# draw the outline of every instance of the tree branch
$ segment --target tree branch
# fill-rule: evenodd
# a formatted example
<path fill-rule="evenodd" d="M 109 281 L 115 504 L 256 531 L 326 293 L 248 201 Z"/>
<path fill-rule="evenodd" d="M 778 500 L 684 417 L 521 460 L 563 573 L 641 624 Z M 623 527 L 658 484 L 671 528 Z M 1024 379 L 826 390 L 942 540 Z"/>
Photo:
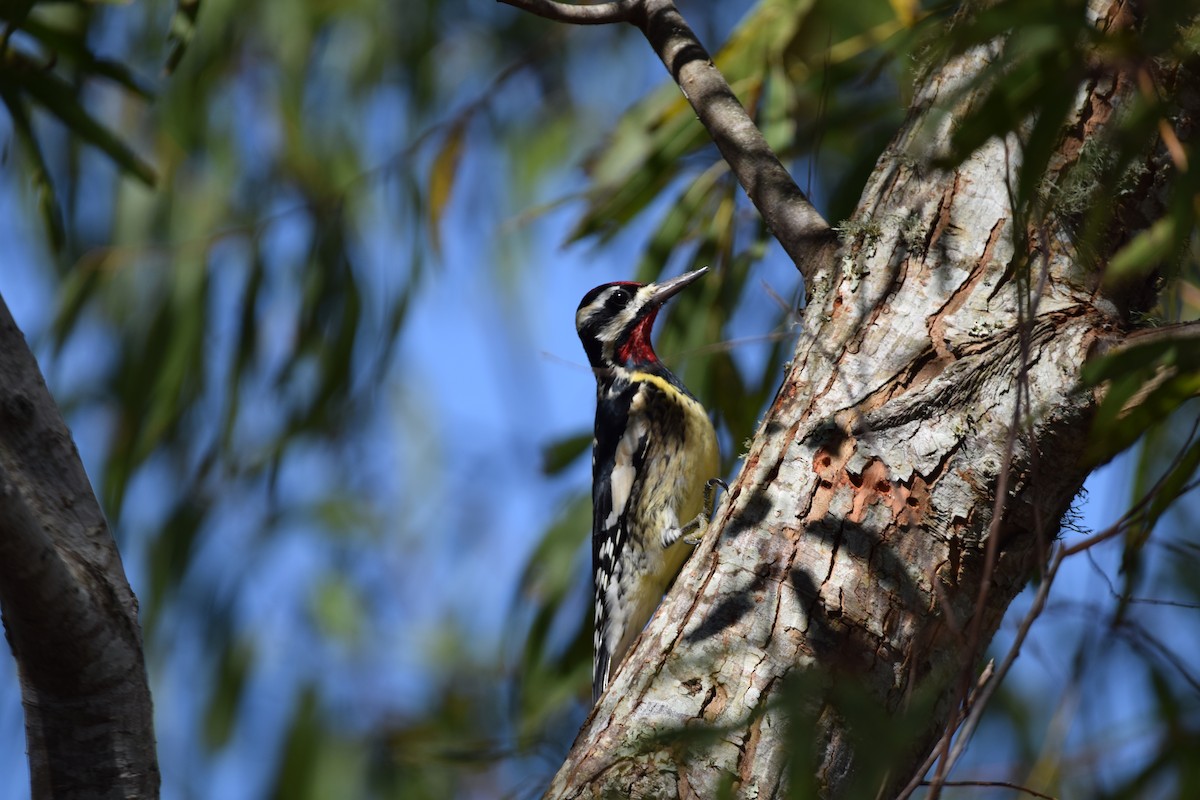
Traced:
<path fill-rule="evenodd" d="M 1044 800 L 1056 800 L 1055 797 L 1009 781 L 984 781 L 945 781 L 941 783 L 942 786 L 953 787 L 1008 788 Z M 931 782 L 923 782 L 921 786 L 929 786 Z"/>
<path fill-rule="evenodd" d="M 832 230 L 785 169 L 697 37 L 671 0 L 643 0 L 604 3 L 592 6 L 576 6 L 550 0 L 498 0 L 553 20 L 582 24 L 627 21 L 639 27 L 684 94 L 770 230 L 808 282 L 820 262 L 836 242 Z"/>
<path fill-rule="evenodd" d="M 157 798 L 159 783 L 150 695 L 146 677 L 136 600 L 126 580 L 116 548 L 65 425 L 43 381 L 34 357 L 0 298 L 0 607 L 8 640 L 18 666 L 24 707 L 33 798 Z"/>
<path fill-rule="evenodd" d="M 497 0 L 504 3 L 552 21 L 584 25 L 596 25 L 630 21 L 633 9 L 637 4 L 637 0 L 618 0 L 590 5 L 575 5 L 554 0 Z"/>

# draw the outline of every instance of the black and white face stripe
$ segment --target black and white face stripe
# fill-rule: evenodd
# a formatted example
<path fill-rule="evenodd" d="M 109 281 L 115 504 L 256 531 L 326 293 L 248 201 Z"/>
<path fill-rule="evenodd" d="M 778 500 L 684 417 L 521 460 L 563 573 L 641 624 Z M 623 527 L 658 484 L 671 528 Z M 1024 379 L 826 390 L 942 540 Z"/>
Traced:
<path fill-rule="evenodd" d="M 709 268 L 705 267 L 660 283 L 642 284 L 627 282 L 605 284 L 588 292 L 579 305 L 576 316 L 576 328 L 593 368 L 607 368 L 620 364 L 618 353 L 641 322 L 654 314 L 663 303 L 707 272 Z M 634 343 L 645 345 L 636 352 L 653 359 L 653 354 L 649 347 L 648 328 L 640 332 L 645 341 Z"/>
<path fill-rule="evenodd" d="M 655 286 L 632 283 L 614 283 L 595 288 L 585 295 L 576 312 L 576 327 L 590 362 L 594 368 L 610 366 L 616 362 L 616 349 L 648 308 Z"/>

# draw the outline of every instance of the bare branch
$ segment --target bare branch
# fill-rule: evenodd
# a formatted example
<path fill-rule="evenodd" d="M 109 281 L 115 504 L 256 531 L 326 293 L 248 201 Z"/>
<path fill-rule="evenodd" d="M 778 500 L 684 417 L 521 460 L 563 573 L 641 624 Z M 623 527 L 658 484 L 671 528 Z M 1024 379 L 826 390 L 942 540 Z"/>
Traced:
<path fill-rule="evenodd" d="M 632 11 L 637 4 L 637 0 L 618 0 L 590 5 L 577 5 L 550 0 L 497 0 L 500 2 L 553 21 L 585 25 L 596 25 L 630 21 Z"/>
<path fill-rule="evenodd" d="M 1027 787 L 1007 781 L 967 781 L 942 781 L 941 786 L 955 787 L 1007 788 L 1045 800 L 1057 800 L 1054 796 L 1042 793 Z M 923 782 L 921 786 L 930 786 L 932 782 Z"/>

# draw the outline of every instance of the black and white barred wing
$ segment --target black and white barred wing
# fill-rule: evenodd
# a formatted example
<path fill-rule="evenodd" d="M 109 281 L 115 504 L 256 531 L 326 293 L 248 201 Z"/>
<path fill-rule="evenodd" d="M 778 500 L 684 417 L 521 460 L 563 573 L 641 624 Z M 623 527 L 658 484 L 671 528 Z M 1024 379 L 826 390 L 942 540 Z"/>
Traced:
<path fill-rule="evenodd" d="M 593 451 L 593 513 L 592 558 L 594 598 L 594 621 L 593 703 L 608 684 L 610 668 L 618 645 L 626 635 L 633 598 L 625 597 L 620 590 L 623 570 L 630 568 L 624 553 L 630 539 L 630 505 L 643 475 L 642 466 L 649 442 L 648 427 L 640 415 L 629 418 L 630 403 L 637 392 L 634 386 L 618 397 L 610 397 L 598 404 L 595 445 Z"/>

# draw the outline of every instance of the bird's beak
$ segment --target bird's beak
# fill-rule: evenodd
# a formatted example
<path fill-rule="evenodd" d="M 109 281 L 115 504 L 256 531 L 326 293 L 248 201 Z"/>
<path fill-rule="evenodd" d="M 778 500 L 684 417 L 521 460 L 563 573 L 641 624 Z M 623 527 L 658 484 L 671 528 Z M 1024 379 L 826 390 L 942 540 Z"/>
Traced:
<path fill-rule="evenodd" d="M 690 272 L 664 282 L 650 285 L 652 289 L 649 300 L 648 307 L 658 308 L 669 299 L 709 271 L 707 266 Z"/>

